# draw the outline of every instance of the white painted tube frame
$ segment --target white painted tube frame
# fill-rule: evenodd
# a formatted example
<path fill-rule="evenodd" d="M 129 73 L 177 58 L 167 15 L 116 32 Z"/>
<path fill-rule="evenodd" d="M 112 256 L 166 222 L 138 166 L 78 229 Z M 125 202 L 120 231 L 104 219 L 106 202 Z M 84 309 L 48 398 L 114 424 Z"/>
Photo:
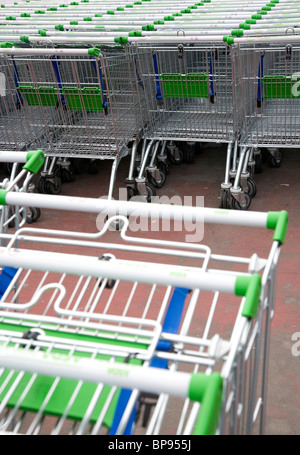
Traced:
<path fill-rule="evenodd" d="M 2 267 L 4 266 L 28 269 L 47 272 L 63 273 L 80 276 L 83 275 L 96 278 L 119 279 L 125 281 L 136 281 L 151 284 L 170 285 L 176 287 L 183 287 L 189 289 L 195 289 L 200 288 L 204 290 L 213 291 L 218 290 L 221 292 L 235 294 L 236 284 L 236 276 L 230 276 L 219 273 L 205 273 L 201 267 L 186 267 L 168 264 L 116 259 L 105 261 L 101 260 L 96 257 L 63 253 L 58 253 L 24 249 L 8 249 L 2 246 L 0 249 L 0 263 Z"/>
<path fill-rule="evenodd" d="M 96 383 L 102 383 L 130 389 L 134 386 L 141 390 L 156 393 L 166 393 L 184 398 L 188 396 L 189 385 L 191 377 L 190 373 L 180 373 L 167 370 L 134 366 L 127 364 L 112 364 L 111 362 L 85 358 L 73 357 L 69 355 L 47 353 L 39 351 L 37 352 L 21 349 L 7 348 L 0 346 L 0 365 L 5 368 L 20 371 L 24 371 L 49 376 L 60 377 Z"/>
<path fill-rule="evenodd" d="M 69 196 L 40 194 L 36 193 L 28 193 L 6 192 L 3 189 L 0 193 L 0 203 L 10 205 L 17 205 L 71 211 L 77 211 L 95 213 L 103 213 L 109 216 L 120 215 L 127 216 L 156 217 L 161 219 L 176 220 L 182 220 L 194 222 L 199 222 L 260 227 L 266 228 L 267 224 L 268 212 L 245 212 L 212 208 L 184 206 L 153 203 L 150 204 L 141 202 L 110 200 L 99 198 L 85 198 Z"/>

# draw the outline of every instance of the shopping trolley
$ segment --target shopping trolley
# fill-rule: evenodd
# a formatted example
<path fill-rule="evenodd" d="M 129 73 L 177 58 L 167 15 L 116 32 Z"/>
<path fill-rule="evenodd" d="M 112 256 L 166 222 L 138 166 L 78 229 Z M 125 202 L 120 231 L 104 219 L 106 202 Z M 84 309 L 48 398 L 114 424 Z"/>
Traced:
<path fill-rule="evenodd" d="M 269 162 L 272 167 L 280 167 L 283 157 L 282 150 L 298 146 L 298 134 L 299 114 L 298 73 L 299 49 L 297 36 L 282 35 L 273 38 L 257 39 L 254 47 L 253 40 L 244 38 L 234 40 L 237 46 L 238 59 L 237 60 L 240 97 L 243 107 L 241 112 L 240 141 L 241 146 L 254 152 L 257 166 L 261 169 L 261 150 L 267 150 L 269 158 Z"/>
<path fill-rule="evenodd" d="M 146 97 L 147 123 L 144 129 L 144 140 L 139 171 L 135 182 L 137 193 L 145 195 L 149 198 L 156 194 L 153 190 L 153 172 L 159 170 L 161 176 L 155 179 L 160 184 L 168 170 L 166 166 L 166 155 L 174 164 L 180 164 L 183 160 L 185 152 L 187 162 L 193 162 L 195 149 L 193 145 L 200 143 L 210 143 L 227 144 L 227 159 L 235 160 L 236 168 L 235 177 L 237 184 L 240 184 L 241 174 L 247 164 L 248 156 L 240 157 L 241 169 L 237 165 L 238 158 L 233 152 L 238 140 L 238 124 L 240 105 L 235 88 L 235 55 L 233 49 L 222 42 L 219 37 L 183 36 L 164 37 L 163 32 L 162 35 L 143 38 L 128 38 L 128 42 L 137 46 L 138 67 L 143 79 Z M 229 181 L 221 186 L 221 208 L 231 207 L 238 209 L 248 209 L 256 191 L 255 182 L 251 187 L 248 178 L 245 186 L 238 185 L 239 190 L 230 192 L 232 185 Z M 226 206 L 222 205 L 224 194 L 228 202 Z M 226 167 L 226 180 L 229 172 Z"/>
<path fill-rule="evenodd" d="M 19 48 L 3 48 L 2 62 L 10 76 L 7 81 L 13 81 L 7 90 L 16 97 L 19 109 L 11 112 L 11 122 L 22 124 L 14 112 L 21 112 L 26 119 L 23 126 L 30 135 L 30 139 L 23 147 L 34 146 L 45 151 L 48 169 L 44 170 L 42 178 L 48 178 L 47 191 L 56 194 L 61 190 L 55 167 L 58 163 L 66 169 L 71 158 L 87 158 L 91 160 L 102 160 L 107 159 L 112 161 L 111 181 L 108 193 L 112 195 L 116 171 L 120 160 L 129 153 L 130 144 L 136 139 L 143 124 L 143 117 L 141 113 L 143 91 L 135 78 L 134 59 L 126 50 L 113 47 L 100 50 L 95 48 Z"/>
<path fill-rule="evenodd" d="M 120 214 L 109 219 L 100 232 L 94 234 L 22 228 L 12 236 L 9 244 L 1 249 L 1 265 L 19 269 L 1 300 L 1 396 L 2 430 L 18 433 L 34 433 L 49 431 L 53 433 L 130 434 L 137 432 L 149 434 L 177 434 L 252 433 L 254 416 L 260 415 L 261 431 L 263 427 L 267 363 L 268 331 L 275 303 L 274 295 L 277 261 L 287 228 L 287 212 L 253 213 L 163 205 L 88 199 L 4 192 L 3 196 L 7 204 L 27 197 L 27 203 L 62 209 L 113 213 L 116 209 Z M 130 216 L 136 215 L 166 217 L 174 220 L 187 219 L 199 222 L 229 224 L 274 229 L 273 241 L 267 259 L 250 253 L 249 257 L 237 257 L 215 254 L 208 246 L 133 236 L 129 234 Z M 121 241 L 105 243 L 104 235 L 116 216 L 122 224 Z M 232 319 L 229 327 L 222 327 L 219 319 L 229 307 Z M 139 419 L 146 404 L 148 409 L 141 425 Z M 263 379 L 258 379 L 262 361 Z M 176 422 L 170 419 L 169 408 Z"/>

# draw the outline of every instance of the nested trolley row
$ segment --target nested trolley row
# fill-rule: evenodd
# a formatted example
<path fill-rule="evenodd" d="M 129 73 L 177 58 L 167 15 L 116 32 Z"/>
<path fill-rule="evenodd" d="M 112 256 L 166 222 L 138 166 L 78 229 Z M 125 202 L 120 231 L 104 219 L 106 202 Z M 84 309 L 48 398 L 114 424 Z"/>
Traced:
<path fill-rule="evenodd" d="M 297 40 L 297 30 L 292 26 L 298 15 L 295 2 L 273 0 L 268 3 L 256 2 L 239 5 L 235 1 L 217 2 L 202 2 L 187 6 L 185 1 L 176 6 L 166 2 L 136 2 L 131 5 L 116 4 L 108 10 L 105 2 L 99 2 L 82 5 L 74 3 L 35 10 L 36 4 L 16 5 L 4 9 L 2 19 L 6 34 L 1 37 L 2 45 L 13 49 L 4 49 L 4 68 L 11 68 L 5 79 L 9 82 L 11 101 L 6 95 L 2 111 L 3 125 L 2 146 L 8 149 L 38 146 L 54 159 L 47 158 L 40 188 L 42 192 L 60 192 L 60 183 L 55 171 L 57 164 L 65 171 L 70 169 L 69 157 L 113 159 L 111 178 L 108 194 L 112 196 L 115 174 L 120 158 L 130 153 L 132 157 L 127 179 L 128 197 L 141 193 L 149 200 L 164 183 L 168 173 L 167 158 L 178 165 L 183 158 L 190 163 L 194 160 L 194 143 L 216 142 L 228 144 L 224 181 L 221 186 L 221 207 L 247 209 L 256 193 L 256 187 L 253 177 L 255 169 L 261 171 L 261 147 L 268 148 L 271 166 L 279 167 L 283 156 L 278 148 L 297 145 L 297 94 L 290 95 L 292 85 L 297 81 L 297 71 L 283 66 L 278 79 L 270 76 L 274 70 L 272 61 L 278 60 L 277 52 L 290 54 L 291 45 L 286 52 L 285 44 Z M 90 48 L 88 57 L 85 50 L 74 49 L 79 43 L 84 48 Z M 256 38 L 261 35 L 266 37 L 264 42 Z M 272 47 L 274 40 L 282 44 Z M 137 175 L 132 172 L 138 163 Z M 25 49 L 17 49 L 14 42 Z"/>

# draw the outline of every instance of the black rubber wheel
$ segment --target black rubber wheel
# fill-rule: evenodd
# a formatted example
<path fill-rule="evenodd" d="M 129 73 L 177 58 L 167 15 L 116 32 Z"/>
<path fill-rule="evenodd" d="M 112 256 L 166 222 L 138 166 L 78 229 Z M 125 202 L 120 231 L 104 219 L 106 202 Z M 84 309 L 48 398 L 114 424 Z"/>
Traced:
<path fill-rule="evenodd" d="M 53 171 L 53 172 L 57 177 L 61 179 L 62 171 L 62 169 L 60 165 L 55 165 Z"/>
<path fill-rule="evenodd" d="M 270 153 L 269 157 L 269 161 L 270 167 L 275 168 L 279 168 L 281 165 L 283 159 L 283 155 L 281 151 L 278 151 L 278 156 L 276 158 L 272 155 Z"/>
<path fill-rule="evenodd" d="M 74 181 L 74 175 L 71 169 L 65 168 L 63 168 L 61 172 L 61 179 L 63 183 L 69 183 Z"/>
<path fill-rule="evenodd" d="M 219 208 L 226 209 L 230 208 L 229 207 L 228 196 L 228 191 L 226 190 L 221 190 L 221 192 Z"/>
<path fill-rule="evenodd" d="M 71 161 L 72 169 L 73 173 L 78 175 L 82 173 L 84 169 L 83 163 L 81 159 L 77 158 L 73 158 L 75 159 L 71 159 Z"/>
<path fill-rule="evenodd" d="M 155 187 L 156 188 L 162 188 L 165 183 L 166 179 L 166 175 L 161 169 L 160 172 L 160 181 L 155 180 L 151 174 L 149 172 L 148 175 L 148 179 L 151 185 Z"/>
<path fill-rule="evenodd" d="M 254 158 L 255 162 L 255 173 L 257 174 L 262 173 L 263 169 L 262 168 L 262 155 L 260 154 L 256 154 Z"/>
<path fill-rule="evenodd" d="M 187 146 L 184 152 L 184 162 L 187 163 L 191 164 L 194 163 L 195 157 L 195 147 Z"/>
<path fill-rule="evenodd" d="M 168 157 L 171 163 L 177 165 L 178 165 L 182 164 L 184 157 L 184 156 L 183 152 L 179 149 L 177 149 L 175 155 L 175 157 L 172 153 L 168 153 Z"/>
<path fill-rule="evenodd" d="M 127 200 L 130 201 L 136 194 L 136 192 L 134 188 L 129 186 L 127 188 Z"/>
<path fill-rule="evenodd" d="M 14 213 L 15 213 L 13 209 L 11 208 L 13 207 L 9 207 L 8 212 L 8 218 L 9 218 L 13 217 Z M 14 218 L 8 223 L 8 227 L 10 228 L 15 227 L 15 218 Z"/>
<path fill-rule="evenodd" d="M 106 284 L 105 287 L 105 288 L 110 289 L 112 289 L 114 286 L 116 282 L 116 280 L 110 279 L 108 279 Z"/>
<path fill-rule="evenodd" d="M 248 210 L 251 204 L 251 200 L 250 196 L 246 193 L 244 193 L 245 198 L 246 202 L 246 204 L 243 208 L 240 204 L 235 198 L 232 198 L 232 208 L 236 210 Z"/>
<path fill-rule="evenodd" d="M 40 217 L 41 213 L 40 209 L 35 207 L 30 207 L 30 209 L 31 215 L 26 217 L 26 221 L 29 225 L 30 224 L 37 221 Z"/>
<path fill-rule="evenodd" d="M 59 194 L 61 190 L 61 181 L 56 175 L 50 180 L 46 180 L 46 187 L 47 193 L 52 194 Z"/>
<path fill-rule="evenodd" d="M 157 166 L 159 170 L 161 170 L 166 175 L 170 174 L 169 173 L 169 168 L 168 163 L 164 161 L 160 161 L 159 163 L 158 161 L 158 166 Z"/>
<path fill-rule="evenodd" d="M 46 178 L 44 177 L 40 177 L 38 184 L 38 189 L 39 193 L 46 194 L 47 192 L 47 187 L 46 189 L 47 183 Z"/>
<path fill-rule="evenodd" d="M 251 198 L 255 197 L 255 196 L 257 192 L 257 188 L 255 182 L 252 178 L 248 178 L 247 181 L 247 193 L 250 197 Z"/>
<path fill-rule="evenodd" d="M 146 195 L 147 202 L 151 202 L 151 198 L 155 196 L 156 196 L 156 192 L 155 187 L 148 182 L 144 185 L 146 186 L 147 196 Z"/>

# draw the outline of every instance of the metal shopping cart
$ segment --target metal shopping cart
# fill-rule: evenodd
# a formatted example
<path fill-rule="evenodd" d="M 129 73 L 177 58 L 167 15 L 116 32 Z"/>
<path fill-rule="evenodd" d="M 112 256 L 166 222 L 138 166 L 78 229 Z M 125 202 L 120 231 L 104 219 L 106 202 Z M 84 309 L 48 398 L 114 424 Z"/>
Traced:
<path fill-rule="evenodd" d="M 134 68 L 134 58 L 127 50 L 113 47 L 100 50 L 96 48 L 19 48 L 2 48 L 2 60 L 8 87 L 8 92 L 5 101 L 10 95 L 10 101 L 13 107 L 10 111 L 10 124 L 24 128 L 30 137 L 20 143 L 16 137 L 15 147 L 26 149 L 32 147 L 42 148 L 47 156 L 46 167 L 42 174 L 41 191 L 57 194 L 60 190 L 60 181 L 54 167 L 58 165 L 68 171 L 71 158 L 87 158 L 91 160 L 101 160 L 108 159 L 112 161 L 111 179 L 108 194 L 112 195 L 117 167 L 121 159 L 129 153 L 129 147 L 138 136 L 143 125 L 142 102 L 143 91 L 136 79 Z M 10 135 L 4 123 L 3 146 L 6 146 L 6 137 Z M 22 123 L 21 114 L 27 120 Z"/>
<path fill-rule="evenodd" d="M 267 151 L 269 162 L 272 167 L 280 167 L 283 157 L 282 150 L 298 146 L 299 104 L 298 82 L 299 46 L 295 40 L 296 36 L 282 36 L 272 39 L 258 40 L 255 48 L 250 40 L 237 40 L 239 90 L 240 90 L 243 108 L 241 112 L 241 130 L 240 145 L 248 150 L 254 151 L 256 155 L 257 166 L 261 168 L 261 151 Z"/>
<path fill-rule="evenodd" d="M 162 205 L 87 199 L 35 194 L 26 195 L 7 192 L 2 194 L 7 204 L 27 197 L 28 203 L 60 209 L 100 212 L 117 210 L 123 214 L 117 216 L 122 223 L 121 242 L 104 242 L 111 219 L 107 221 L 101 232 L 93 234 L 23 228 L 16 233 L 6 247 L 1 248 L 1 266 L 16 267 L 18 271 L 1 299 L 1 381 L 0 392 L 2 420 L 2 431 L 21 433 L 51 433 L 132 434 L 174 434 L 252 433 L 254 416 L 258 414 L 262 429 L 264 412 L 267 363 L 268 331 L 275 303 L 274 290 L 278 257 L 287 230 L 287 216 L 286 212 L 252 213 Z M 266 258 L 251 254 L 245 258 L 215 254 L 208 246 L 203 245 L 134 237 L 128 234 L 130 217 L 137 213 L 143 216 L 169 217 L 174 220 L 185 219 L 208 223 L 234 224 L 275 230 L 272 245 Z M 219 318 L 230 307 L 231 323 L 223 328 Z M 261 361 L 263 373 L 259 380 Z"/>
<path fill-rule="evenodd" d="M 233 152 L 237 147 L 239 130 L 238 123 L 240 108 L 235 85 L 235 51 L 217 37 L 191 37 L 182 35 L 178 32 L 178 37 L 151 36 L 147 39 L 129 38 L 129 42 L 137 46 L 138 69 L 143 76 L 148 117 L 144 132 L 144 140 L 139 171 L 134 183 L 138 194 L 143 194 L 149 198 L 156 194 L 153 185 L 159 187 L 167 172 L 166 163 L 166 154 L 174 164 L 181 164 L 184 155 L 180 144 L 184 144 L 188 162 L 193 162 L 194 151 L 192 144 L 205 142 L 212 143 L 227 144 L 227 159 L 234 162 L 236 181 L 239 185 L 242 172 L 248 163 L 249 156 L 239 156 Z M 248 178 L 245 186 L 239 186 L 239 191 L 229 191 L 233 185 L 228 181 L 234 171 L 225 167 L 225 182 L 221 186 L 221 208 L 247 209 L 256 193 L 255 183 Z M 157 178 L 157 167 L 160 173 Z"/>

